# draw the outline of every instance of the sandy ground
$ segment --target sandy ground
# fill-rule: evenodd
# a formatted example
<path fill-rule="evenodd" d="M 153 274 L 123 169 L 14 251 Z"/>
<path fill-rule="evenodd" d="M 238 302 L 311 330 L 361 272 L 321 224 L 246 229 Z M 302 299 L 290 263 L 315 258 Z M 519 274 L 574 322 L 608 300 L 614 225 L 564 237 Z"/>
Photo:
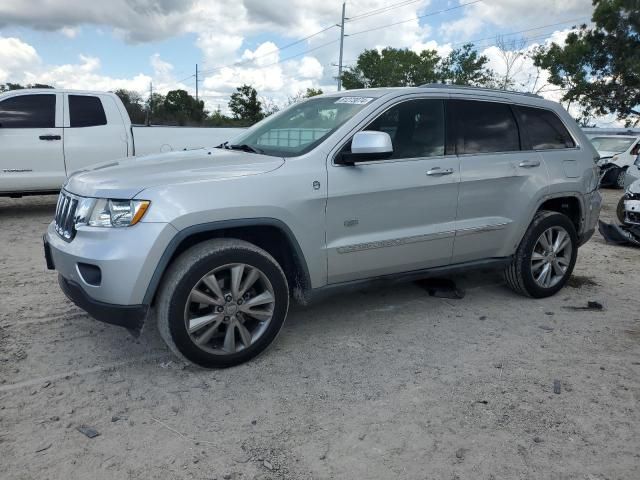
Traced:
<path fill-rule="evenodd" d="M 135 341 L 125 330 L 96 323 L 62 297 L 54 273 L 45 270 L 40 238 L 54 211 L 55 196 L 0 200 L 0 479 L 137 479 L 160 478 L 231 479 L 311 478 L 386 479 L 640 479 L 640 249 L 608 246 L 598 234 L 581 250 L 572 285 L 551 299 L 529 300 L 510 293 L 496 273 L 481 273 L 455 278 L 468 294 L 461 300 L 432 298 L 414 284 L 341 295 L 317 306 L 294 309 L 275 345 L 255 362 L 224 371 L 206 371 L 178 363 L 163 344 L 153 324 Z M 606 190 L 603 217 L 611 219 L 620 191 Z M 573 310 L 593 300 L 603 303 L 604 311 Z M 90 439 L 76 429 L 84 424 L 100 432 Z M 561 394 L 553 393 L 554 380 L 560 381 Z"/>

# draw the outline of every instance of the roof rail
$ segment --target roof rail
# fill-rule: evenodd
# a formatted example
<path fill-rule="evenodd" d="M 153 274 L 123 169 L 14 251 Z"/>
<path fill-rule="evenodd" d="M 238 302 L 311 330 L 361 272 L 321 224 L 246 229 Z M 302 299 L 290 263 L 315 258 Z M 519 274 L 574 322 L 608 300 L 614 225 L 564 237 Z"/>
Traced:
<path fill-rule="evenodd" d="M 459 90 L 480 91 L 511 94 L 520 95 L 538 98 L 544 98 L 537 94 L 526 92 L 521 92 L 508 90 L 504 90 L 492 88 L 461 85 L 449 84 L 429 83 L 418 86 L 421 88 L 433 88 L 454 89 Z"/>

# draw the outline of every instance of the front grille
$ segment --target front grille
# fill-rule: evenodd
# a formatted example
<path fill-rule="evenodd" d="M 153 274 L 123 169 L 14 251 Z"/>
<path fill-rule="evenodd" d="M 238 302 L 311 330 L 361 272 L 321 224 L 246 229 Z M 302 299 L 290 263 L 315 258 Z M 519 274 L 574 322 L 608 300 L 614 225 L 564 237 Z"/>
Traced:
<path fill-rule="evenodd" d="M 60 237 L 69 242 L 74 238 L 76 232 L 75 227 L 75 216 L 78 204 L 78 199 L 63 190 L 62 190 L 59 197 L 56 209 L 54 222 L 56 231 Z"/>

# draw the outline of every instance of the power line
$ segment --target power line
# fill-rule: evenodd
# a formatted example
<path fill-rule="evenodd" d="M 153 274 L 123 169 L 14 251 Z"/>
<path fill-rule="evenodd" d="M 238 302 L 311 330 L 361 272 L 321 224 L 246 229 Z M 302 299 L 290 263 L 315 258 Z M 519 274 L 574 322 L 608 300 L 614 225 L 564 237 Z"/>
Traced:
<path fill-rule="evenodd" d="M 376 9 L 357 15 L 348 18 L 347 21 L 351 22 L 359 20 L 385 12 L 393 9 L 398 8 L 412 4 L 425 1 L 426 0 L 405 0 L 401 2 Z"/>
<path fill-rule="evenodd" d="M 453 46 L 464 45 L 463 44 L 481 42 L 487 40 L 495 40 L 496 37 L 505 36 L 509 36 L 516 35 L 536 30 L 572 23 L 584 20 L 589 17 L 581 17 L 576 19 L 550 24 L 534 27 L 519 31 L 507 33 L 500 33 L 487 37 L 476 39 L 453 43 L 449 45 Z"/>
<path fill-rule="evenodd" d="M 240 66 L 253 62 L 257 59 L 269 56 L 304 42 L 329 30 L 338 26 L 337 24 L 333 24 L 307 36 L 285 45 L 278 47 L 275 49 L 265 53 L 261 54 L 250 59 L 240 61 L 230 64 L 203 70 L 200 71 L 201 74 L 207 74 L 225 68 Z"/>
<path fill-rule="evenodd" d="M 449 8 L 431 12 L 408 19 L 364 30 L 353 33 L 348 34 L 349 37 L 366 33 L 410 22 L 423 18 L 437 15 L 443 13 L 462 8 L 475 4 L 482 2 L 484 0 L 475 0 L 470 2 L 458 5 L 454 7 Z"/>

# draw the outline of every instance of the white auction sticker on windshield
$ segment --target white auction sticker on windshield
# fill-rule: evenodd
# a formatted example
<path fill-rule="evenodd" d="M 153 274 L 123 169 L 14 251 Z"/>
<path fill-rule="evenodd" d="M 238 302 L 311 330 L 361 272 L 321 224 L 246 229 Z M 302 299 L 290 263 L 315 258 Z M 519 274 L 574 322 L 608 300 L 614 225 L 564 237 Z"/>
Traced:
<path fill-rule="evenodd" d="M 373 98 L 371 97 L 342 97 L 335 102 L 337 104 L 341 103 L 342 104 L 346 104 L 361 105 L 366 104 L 373 100 Z"/>

